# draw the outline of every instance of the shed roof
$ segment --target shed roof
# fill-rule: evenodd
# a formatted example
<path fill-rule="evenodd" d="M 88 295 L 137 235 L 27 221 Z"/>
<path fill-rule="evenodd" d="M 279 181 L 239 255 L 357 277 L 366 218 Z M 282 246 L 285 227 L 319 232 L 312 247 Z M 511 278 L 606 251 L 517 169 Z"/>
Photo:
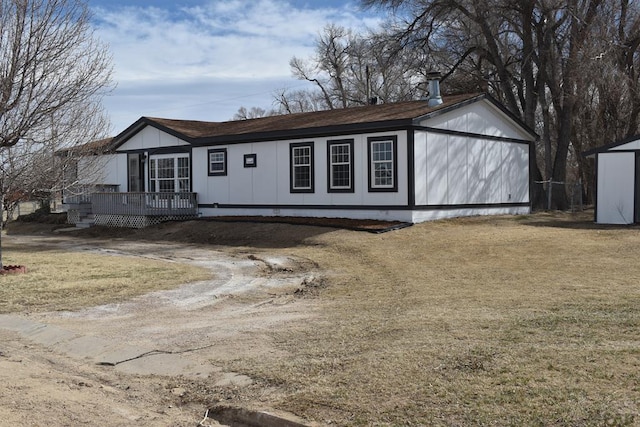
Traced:
<path fill-rule="evenodd" d="M 290 114 L 243 120 L 219 122 L 212 122 L 145 117 L 141 118 L 114 138 L 114 149 L 120 146 L 147 125 L 153 126 L 194 145 L 200 145 L 220 143 L 246 142 L 281 137 L 309 137 L 317 135 L 328 135 L 363 130 L 382 129 L 410 125 L 436 114 L 440 114 L 470 103 L 486 99 L 496 106 L 524 129 L 534 136 L 534 132 L 528 128 L 514 115 L 487 94 L 474 94 L 454 95 L 443 98 L 443 103 L 431 108 L 425 100 L 381 104 L 311 112 Z"/>
<path fill-rule="evenodd" d="M 629 143 L 640 139 L 640 134 L 638 135 L 634 135 L 630 137 L 608 144 L 598 147 L 582 152 L 582 157 L 590 157 L 595 155 L 598 153 L 602 153 Z"/>

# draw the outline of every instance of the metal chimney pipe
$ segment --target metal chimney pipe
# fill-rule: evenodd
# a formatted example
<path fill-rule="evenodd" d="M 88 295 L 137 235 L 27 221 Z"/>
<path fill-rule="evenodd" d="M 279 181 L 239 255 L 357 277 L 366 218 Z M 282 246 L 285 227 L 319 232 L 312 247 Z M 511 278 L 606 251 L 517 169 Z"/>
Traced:
<path fill-rule="evenodd" d="M 426 77 L 427 77 L 429 95 L 428 102 L 428 107 L 434 107 L 443 103 L 442 98 L 440 94 L 440 80 L 442 76 L 441 72 L 436 71 L 432 71 L 427 73 Z"/>

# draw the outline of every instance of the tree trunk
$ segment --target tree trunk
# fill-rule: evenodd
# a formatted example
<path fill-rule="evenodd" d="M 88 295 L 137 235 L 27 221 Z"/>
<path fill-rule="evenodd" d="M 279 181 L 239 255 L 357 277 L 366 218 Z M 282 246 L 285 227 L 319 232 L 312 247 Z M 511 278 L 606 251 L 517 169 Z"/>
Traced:
<path fill-rule="evenodd" d="M 540 169 L 537 164 L 535 153 L 535 148 L 530 151 L 533 151 L 532 158 L 530 165 L 530 172 L 531 200 L 532 210 L 540 209 L 544 209 L 546 204 L 546 193 L 542 184 L 539 184 L 543 179 Z"/>
<path fill-rule="evenodd" d="M 4 204 L 5 196 L 3 193 L 0 197 L 0 212 L 1 216 L 0 221 L 0 270 L 4 269 L 3 268 L 2 253 L 2 237 L 4 218 L 4 211 L 5 213 Z"/>
<path fill-rule="evenodd" d="M 560 182 L 564 183 L 566 179 L 567 163 L 571 131 L 571 113 L 572 109 L 568 106 L 565 107 L 557 113 L 557 121 L 559 124 L 556 152 L 553 167 L 552 178 L 554 182 Z M 551 187 L 553 189 L 552 198 L 552 208 L 560 210 L 566 210 L 569 206 L 566 190 L 564 185 L 558 184 Z"/>

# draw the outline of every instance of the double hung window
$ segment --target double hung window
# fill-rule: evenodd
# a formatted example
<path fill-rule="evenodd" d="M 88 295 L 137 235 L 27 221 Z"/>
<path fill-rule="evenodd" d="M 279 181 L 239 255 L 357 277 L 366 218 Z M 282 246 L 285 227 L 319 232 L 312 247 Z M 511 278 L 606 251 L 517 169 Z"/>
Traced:
<path fill-rule="evenodd" d="M 368 139 L 369 177 L 369 190 L 373 192 L 380 191 L 397 191 L 397 139 L 394 135 L 389 137 L 373 137 Z"/>
<path fill-rule="evenodd" d="M 354 144 L 353 140 L 338 140 L 327 142 L 328 188 L 328 192 L 354 192 L 353 150 Z"/>
<path fill-rule="evenodd" d="M 208 151 L 208 176 L 223 176 L 227 175 L 227 149 L 212 149 Z"/>
<path fill-rule="evenodd" d="M 293 194 L 297 192 L 304 193 L 302 192 L 310 193 L 314 192 L 314 182 L 313 157 L 313 142 L 307 143 L 296 143 L 290 145 L 290 190 Z"/>

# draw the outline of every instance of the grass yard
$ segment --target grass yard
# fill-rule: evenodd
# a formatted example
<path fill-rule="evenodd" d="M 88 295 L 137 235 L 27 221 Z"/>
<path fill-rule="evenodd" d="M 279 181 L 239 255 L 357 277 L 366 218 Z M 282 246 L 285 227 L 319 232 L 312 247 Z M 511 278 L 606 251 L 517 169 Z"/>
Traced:
<path fill-rule="evenodd" d="M 0 276 L 0 313 L 17 312 L 29 312 L 53 310 L 71 310 L 94 305 L 124 301 L 135 296 L 157 290 L 171 288 L 184 283 L 210 278 L 210 272 L 204 269 L 184 264 L 131 257 L 103 255 L 70 251 L 53 250 L 45 246 L 39 247 L 22 247 L 8 240 L 3 242 L 3 265 L 26 265 L 28 270 L 28 274 L 10 274 Z"/>
<path fill-rule="evenodd" d="M 241 224 L 198 221 L 163 225 L 132 238 L 186 240 L 222 245 L 220 250 L 280 253 L 308 258 L 325 270 L 324 287 L 304 301 L 319 308 L 308 322 L 294 322 L 268 332 L 277 354 L 285 357 L 244 354 L 233 360 L 217 359 L 215 349 L 211 350 L 212 364 L 255 378 L 255 386 L 214 392 L 196 383 L 189 398 L 213 406 L 222 395 L 227 403 L 282 409 L 325 424 L 352 426 L 483 425 L 506 426 L 603 426 L 640 425 L 640 227 L 597 227 L 588 216 L 575 217 L 563 214 L 538 214 L 520 217 L 472 218 L 430 222 L 383 234 L 281 224 Z M 7 249 L 7 263 L 27 264 L 33 272 L 23 277 L 0 277 L 0 311 L 66 309 L 124 298 L 181 281 L 203 278 L 190 266 L 86 254 L 25 251 L 17 247 Z"/>
<path fill-rule="evenodd" d="M 273 331 L 273 339 L 291 356 L 283 359 L 238 360 L 229 367 L 287 391 L 278 407 L 312 419 L 344 425 L 541 425 L 640 425 L 640 230 L 636 228 L 599 228 L 590 224 L 590 217 L 573 223 L 571 216 L 539 214 L 533 217 L 477 218 L 430 222 L 378 236 L 341 230 L 309 238 L 306 246 L 294 248 L 296 254 L 306 256 L 335 273 L 321 294 L 322 314 L 312 322 L 295 325 L 292 330 Z"/>

